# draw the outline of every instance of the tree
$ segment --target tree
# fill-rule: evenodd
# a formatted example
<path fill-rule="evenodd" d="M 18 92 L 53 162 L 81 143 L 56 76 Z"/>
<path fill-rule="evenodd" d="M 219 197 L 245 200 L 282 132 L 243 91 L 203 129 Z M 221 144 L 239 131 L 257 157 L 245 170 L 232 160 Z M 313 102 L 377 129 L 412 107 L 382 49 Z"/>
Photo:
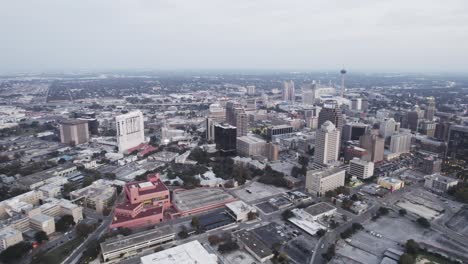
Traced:
<path fill-rule="evenodd" d="M 351 206 L 352 207 L 354 203 L 352 200 L 345 198 L 342 203 L 342 208 L 348 210 L 350 210 Z"/>
<path fill-rule="evenodd" d="M 404 209 L 400 209 L 399 211 L 399 215 L 401 216 L 405 216 L 407 213 L 408 212 Z"/>
<path fill-rule="evenodd" d="M 200 230 L 200 222 L 198 217 L 193 217 L 191 221 L 191 226 L 197 230 Z"/>
<path fill-rule="evenodd" d="M 363 227 L 362 224 L 358 223 L 353 223 L 352 225 L 352 229 L 355 231 L 361 230 L 365 227 Z"/>
<path fill-rule="evenodd" d="M 127 236 L 132 234 L 134 232 L 130 229 L 125 227 L 121 228 L 118 229 L 120 230 L 118 230 L 120 234 L 124 235 L 122 236 Z"/>
<path fill-rule="evenodd" d="M 326 252 L 327 253 L 322 254 L 322 257 L 328 261 L 329 261 L 334 257 L 335 253 L 335 245 L 333 244 L 329 246 Z"/>
<path fill-rule="evenodd" d="M 408 239 L 405 245 L 405 249 L 406 253 L 413 255 L 417 255 L 419 253 L 420 249 L 419 245 L 415 240 L 411 239 L 409 241 Z"/>
<path fill-rule="evenodd" d="M 252 211 L 248 213 L 247 217 L 249 221 L 257 219 L 258 215 L 258 213 L 254 212 L 252 212 Z"/>
<path fill-rule="evenodd" d="M 35 240 L 39 243 L 42 243 L 44 241 L 48 241 L 49 239 L 48 235 L 43 231 L 38 231 L 40 232 L 36 232 L 34 236 Z"/>
<path fill-rule="evenodd" d="M 63 215 L 56 223 L 56 230 L 60 232 L 64 232 L 68 230 L 71 227 L 69 226 L 75 225 L 74 219 L 73 216 L 69 215 Z"/>
<path fill-rule="evenodd" d="M 379 208 L 377 213 L 380 215 L 387 215 L 389 213 L 389 209 L 385 207 L 381 207 Z"/>
<path fill-rule="evenodd" d="M 222 242 L 223 241 L 222 238 L 216 235 L 210 235 L 209 237 L 208 235 L 208 240 L 211 246 L 213 246 L 218 244 Z"/>
<path fill-rule="evenodd" d="M 295 216 L 293 212 L 289 209 L 287 209 L 282 212 L 282 217 L 284 221 L 286 221 L 290 218 L 294 217 Z"/>
<path fill-rule="evenodd" d="M 400 258 L 398 262 L 400 264 L 411 264 L 415 263 L 415 258 L 411 255 L 407 253 L 404 253 Z"/>
<path fill-rule="evenodd" d="M 190 236 L 187 231 L 187 229 L 184 225 L 181 230 L 178 234 L 178 235 L 181 239 L 185 239 L 189 237 Z"/>
<path fill-rule="evenodd" d="M 327 232 L 323 229 L 319 229 L 316 233 L 317 236 L 320 237 L 324 236 L 326 233 Z"/>
<path fill-rule="evenodd" d="M 223 254 L 231 252 L 239 249 L 239 248 L 238 244 L 234 241 L 230 240 L 218 246 L 218 251 Z"/>
<path fill-rule="evenodd" d="M 29 243 L 23 241 L 19 243 L 9 247 L 0 253 L 0 261 L 4 262 L 5 263 L 12 263 L 16 262 L 24 256 L 32 249 L 32 245 Z"/>
<path fill-rule="evenodd" d="M 85 237 L 89 235 L 93 230 L 94 229 L 93 226 L 83 223 L 79 223 L 78 225 L 77 223 L 76 230 L 77 234 L 81 237 Z"/>
<path fill-rule="evenodd" d="M 425 228 L 429 228 L 431 225 L 429 221 L 425 218 L 423 217 L 421 217 L 417 219 L 417 223 L 421 225 L 421 226 Z"/>

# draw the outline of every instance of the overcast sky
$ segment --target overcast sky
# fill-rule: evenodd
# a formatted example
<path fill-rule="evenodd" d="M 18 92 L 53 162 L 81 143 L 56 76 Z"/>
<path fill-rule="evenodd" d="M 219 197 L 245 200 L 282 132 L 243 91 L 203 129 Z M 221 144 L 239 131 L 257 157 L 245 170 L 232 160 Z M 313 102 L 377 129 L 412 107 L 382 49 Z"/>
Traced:
<path fill-rule="evenodd" d="M 363 71 L 445 71 L 468 72 L 468 0 L 125 0 L 0 0 L 0 71 L 31 70 L 116 69 L 149 69 L 162 70 L 185 69 L 252 69 L 307 70 L 315 71 L 336 69 L 345 66 L 350 70 Z"/>

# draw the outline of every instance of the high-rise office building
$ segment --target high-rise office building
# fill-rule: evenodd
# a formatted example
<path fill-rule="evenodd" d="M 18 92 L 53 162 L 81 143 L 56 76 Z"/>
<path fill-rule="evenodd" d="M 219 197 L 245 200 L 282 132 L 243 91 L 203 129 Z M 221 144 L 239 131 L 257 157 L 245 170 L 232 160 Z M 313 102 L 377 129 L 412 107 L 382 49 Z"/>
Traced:
<path fill-rule="evenodd" d="M 239 108 L 236 114 L 236 119 L 237 135 L 238 137 L 245 136 L 247 135 L 248 129 L 248 117 L 244 110 Z"/>
<path fill-rule="evenodd" d="M 351 109 L 355 111 L 361 111 L 362 109 L 362 99 L 360 98 L 353 98 L 351 101 Z"/>
<path fill-rule="evenodd" d="M 429 157 L 424 158 L 422 164 L 422 171 L 427 174 L 431 174 L 438 173 L 441 171 L 442 165 L 442 159 L 438 159 L 433 156 L 429 156 Z"/>
<path fill-rule="evenodd" d="M 342 137 L 343 141 L 355 140 L 359 140 L 360 137 L 365 134 L 365 133 L 369 127 L 369 125 L 361 123 L 348 123 L 343 126 L 342 133 Z"/>
<path fill-rule="evenodd" d="M 450 126 L 454 124 L 450 122 L 440 122 L 436 124 L 435 132 L 434 133 L 434 137 L 442 141 L 447 141 L 448 139 L 448 138 L 450 127 Z"/>
<path fill-rule="evenodd" d="M 137 146 L 140 144 L 145 142 L 144 129 L 144 124 L 143 115 L 141 111 L 134 111 L 122 115 L 116 116 L 117 143 L 119 152 L 122 153 L 129 149 Z"/>
<path fill-rule="evenodd" d="M 215 127 L 215 141 L 217 149 L 221 151 L 223 153 L 230 153 L 235 152 L 236 148 L 237 128 L 228 124 L 216 124 Z"/>
<path fill-rule="evenodd" d="M 207 117 L 206 120 L 206 139 L 210 141 L 213 141 L 215 138 L 215 125 L 218 123 L 212 119 L 213 118 Z"/>
<path fill-rule="evenodd" d="M 382 161 L 384 156 L 384 147 L 385 139 L 376 134 L 372 134 L 370 130 L 368 130 L 365 135 L 361 136 L 360 139 L 360 147 L 366 149 L 367 153 L 363 158 L 364 160 L 371 161 L 375 163 L 376 162 Z"/>
<path fill-rule="evenodd" d="M 421 133 L 430 137 L 434 137 L 435 136 L 436 124 L 434 121 L 425 120 L 421 122 L 420 127 L 420 131 Z"/>
<path fill-rule="evenodd" d="M 387 139 L 395 133 L 397 132 L 397 124 L 393 118 L 386 118 L 380 121 L 379 130 L 379 134 L 385 139 Z"/>
<path fill-rule="evenodd" d="M 232 126 L 236 126 L 236 109 L 238 109 L 242 107 L 240 103 L 236 102 L 230 101 L 226 103 L 225 118 L 226 122 L 230 125 Z"/>
<path fill-rule="evenodd" d="M 285 81 L 283 84 L 282 97 L 283 101 L 295 102 L 295 86 L 293 81 L 291 80 L 289 81 Z"/>
<path fill-rule="evenodd" d="M 279 145 L 275 143 L 270 142 L 266 144 L 266 157 L 271 161 L 275 161 L 279 159 Z"/>
<path fill-rule="evenodd" d="M 413 135 L 409 133 L 397 133 L 399 134 L 392 135 L 390 141 L 390 145 L 389 150 L 393 153 L 409 153 L 411 148 L 411 142 Z"/>
<path fill-rule="evenodd" d="M 327 121 L 331 122 L 335 125 L 336 129 L 337 127 L 340 131 L 343 126 L 343 118 L 341 110 L 337 102 L 333 100 L 327 100 L 329 101 L 325 101 L 324 105 L 319 114 L 318 123 L 318 127 L 320 127 Z"/>
<path fill-rule="evenodd" d="M 447 152 L 446 156 L 449 158 L 453 158 L 468 161 L 468 126 L 452 125 L 449 130 Z"/>
<path fill-rule="evenodd" d="M 338 159 L 340 147 L 340 132 L 331 121 L 327 121 L 317 130 L 316 135 L 315 149 L 314 158 L 314 162 L 325 165 L 328 165 L 336 162 Z"/>
<path fill-rule="evenodd" d="M 60 132 L 61 142 L 66 144 L 73 145 L 77 145 L 88 142 L 89 138 L 89 134 L 88 121 L 84 120 L 76 119 L 71 119 L 67 120 L 59 121 L 60 125 Z"/>
<path fill-rule="evenodd" d="M 253 85 L 250 85 L 246 87 L 247 91 L 247 94 L 250 95 L 254 95 L 255 93 L 255 88 L 257 88 Z"/>
<path fill-rule="evenodd" d="M 428 97 L 427 99 L 427 103 L 425 113 L 425 119 L 432 121 L 434 117 L 436 110 L 435 105 L 435 98 L 433 97 Z"/>
<path fill-rule="evenodd" d="M 418 111 L 411 111 L 407 112 L 407 129 L 408 127 L 411 131 L 415 132 L 418 130 L 420 118 L 420 115 Z"/>
<path fill-rule="evenodd" d="M 266 141 L 256 136 L 240 136 L 242 137 L 237 137 L 237 153 L 244 156 L 256 156 L 265 155 L 266 149 Z"/>

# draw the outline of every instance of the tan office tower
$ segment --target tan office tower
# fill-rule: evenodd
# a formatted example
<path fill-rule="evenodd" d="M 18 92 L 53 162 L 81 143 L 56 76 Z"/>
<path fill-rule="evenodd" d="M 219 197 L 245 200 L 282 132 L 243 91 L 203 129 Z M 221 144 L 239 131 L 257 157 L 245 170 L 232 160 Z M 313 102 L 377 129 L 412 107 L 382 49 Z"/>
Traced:
<path fill-rule="evenodd" d="M 362 158 L 365 160 L 374 162 L 378 162 L 383 160 L 384 154 L 384 142 L 385 142 L 384 138 L 380 137 L 380 136 L 375 134 L 371 134 L 369 130 L 366 134 L 360 137 L 360 147 L 365 149 L 368 153 Z"/>
<path fill-rule="evenodd" d="M 225 118 L 227 123 L 232 126 L 236 126 L 236 109 L 241 108 L 241 103 L 231 101 L 226 103 Z"/>
<path fill-rule="evenodd" d="M 66 144 L 73 145 L 77 145 L 88 142 L 89 139 L 88 120 L 71 119 L 67 120 L 60 121 L 60 130 L 61 142 Z"/>
<path fill-rule="evenodd" d="M 271 142 L 268 142 L 266 146 L 266 157 L 271 161 L 275 161 L 279 159 L 279 145 Z"/>
<path fill-rule="evenodd" d="M 282 98 L 284 102 L 285 101 L 294 102 L 295 100 L 295 88 L 294 83 L 291 79 L 290 81 L 285 81 L 283 84 Z"/>
<path fill-rule="evenodd" d="M 319 114 L 318 123 L 318 127 L 321 127 L 326 121 L 330 121 L 340 130 L 342 129 L 343 125 L 343 118 L 341 110 L 338 104 L 335 100 L 329 100 L 324 102 L 324 105 Z"/>
<path fill-rule="evenodd" d="M 248 131 L 248 117 L 244 110 L 242 109 L 237 109 L 236 118 L 235 118 L 237 130 L 237 137 L 246 136 Z"/>
<path fill-rule="evenodd" d="M 427 105 L 425 113 L 425 119 L 432 121 L 434 117 L 436 109 L 435 108 L 435 98 L 433 97 L 428 97 L 427 100 Z"/>
<path fill-rule="evenodd" d="M 316 131 L 316 138 L 315 149 L 314 162 L 325 165 L 328 165 L 338 161 L 338 158 L 340 146 L 340 132 L 331 121 L 327 121 Z"/>

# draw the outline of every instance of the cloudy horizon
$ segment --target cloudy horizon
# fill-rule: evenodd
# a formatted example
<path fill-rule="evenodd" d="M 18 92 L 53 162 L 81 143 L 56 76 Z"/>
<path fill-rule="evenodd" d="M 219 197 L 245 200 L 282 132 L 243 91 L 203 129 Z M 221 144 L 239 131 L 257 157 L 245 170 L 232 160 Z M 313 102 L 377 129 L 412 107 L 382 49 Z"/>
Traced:
<path fill-rule="evenodd" d="M 31 71 L 103 70 L 145 69 L 162 70 L 218 70 L 241 69 L 266 70 L 301 70 L 316 71 L 336 69 L 344 66 L 359 71 L 466 72 L 468 68 L 468 0 L 419 0 L 407 1 L 399 0 L 385 1 L 363 0 L 350 1 L 338 0 L 253 0 L 201 0 L 197 1 L 167 0 L 82 0 L 78 1 L 64 0 L 20 1 L 0 0 L 0 32 L 2 36 L 0 43 L 0 72 Z"/>

